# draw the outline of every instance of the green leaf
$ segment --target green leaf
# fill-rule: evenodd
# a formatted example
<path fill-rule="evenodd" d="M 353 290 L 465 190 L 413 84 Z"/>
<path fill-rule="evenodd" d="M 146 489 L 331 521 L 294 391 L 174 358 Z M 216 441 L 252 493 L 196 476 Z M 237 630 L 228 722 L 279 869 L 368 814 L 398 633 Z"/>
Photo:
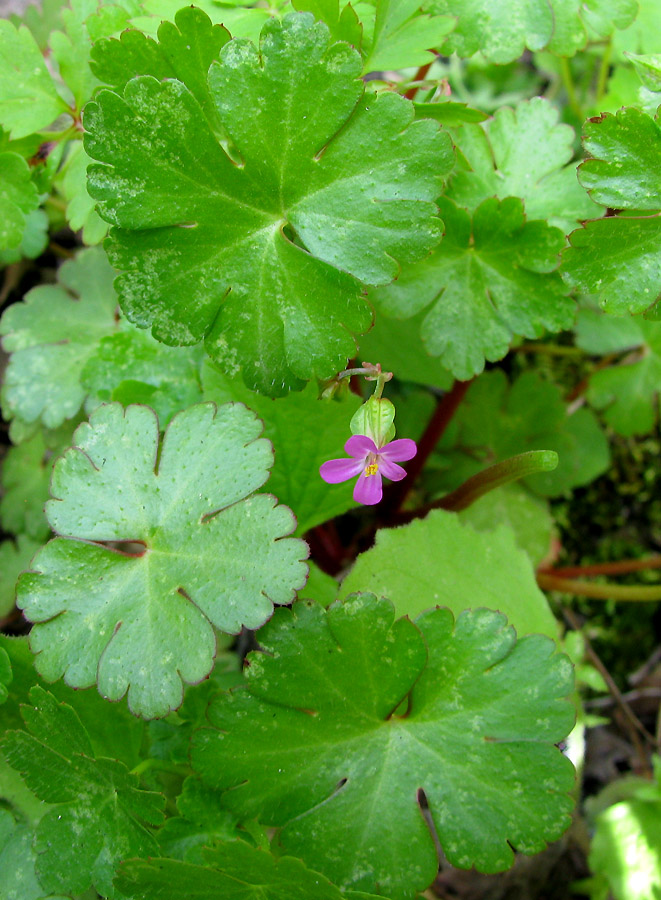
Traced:
<path fill-rule="evenodd" d="M 25 160 L 16 153 L 6 152 L 0 154 L 0 248 L 13 248 L 21 243 L 26 225 L 27 215 L 38 207 L 39 199 L 36 187 L 31 178 L 30 168 Z"/>
<path fill-rule="evenodd" d="M 610 316 L 591 308 L 581 308 L 578 313 L 575 327 L 576 345 L 587 353 L 595 355 L 616 353 L 628 349 L 639 347 L 643 340 L 639 318 Z"/>
<path fill-rule="evenodd" d="M 661 54 L 647 54 L 643 55 L 632 53 L 625 53 L 626 57 L 631 60 L 638 75 L 643 85 L 649 90 L 655 92 L 661 91 Z"/>
<path fill-rule="evenodd" d="M 215 730 L 199 731 L 193 746 L 193 765 L 213 787 L 226 789 L 224 803 L 241 817 L 258 816 L 264 824 L 283 827 L 279 838 L 285 850 L 311 861 L 340 886 L 409 898 L 432 881 L 437 871 L 437 852 L 417 800 L 422 789 L 443 850 L 452 865 L 494 873 L 512 865 L 512 846 L 523 852 L 537 852 L 568 825 L 573 767 L 553 745 L 573 727 L 573 707 L 562 699 L 572 690 L 572 668 L 568 658 L 553 654 L 554 642 L 537 634 L 518 641 L 503 615 L 485 609 L 466 611 L 455 620 L 449 609 L 435 609 L 417 621 L 418 628 L 405 618 L 397 621 L 390 601 L 356 593 L 328 610 L 305 600 L 277 613 L 258 638 L 264 653 L 251 653 L 246 685 L 213 701 L 208 715 Z M 394 712 L 407 700 L 404 718 Z"/>
<path fill-rule="evenodd" d="M 377 900 L 370 895 L 353 892 L 341 892 L 322 875 L 307 868 L 301 860 L 290 857 L 275 858 L 265 851 L 254 848 L 241 841 L 218 844 L 206 852 L 206 865 L 202 867 L 167 859 L 159 860 L 132 860 L 123 864 L 116 882 L 118 888 L 137 900 L 230 900 L 304 900 Z"/>
<path fill-rule="evenodd" d="M 40 821 L 36 831 L 37 873 L 42 886 L 48 891 L 79 893 L 93 885 L 108 897 L 115 897 L 112 879 L 116 865 L 128 856 L 157 854 L 157 843 L 141 822 L 156 825 L 162 820 L 163 797 L 159 794 L 139 790 L 137 778 L 119 761 L 95 757 L 87 733 L 73 709 L 38 686 L 29 691 L 33 707 L 22 708 L 27 731 L 13 731 L 6 734 L 1 743 L 2 750 L 8 762 L 21 773 L 27 785 L 41 798 L 55 805 Z"/>
<path fill-rule="evenodd" d="M 434 510 L 423 520 L 416 520 L 404 527 L 378 530 L 375 546 L 361 555 L 341 585 L 339 596 L 344 597 L 356 591 L 365 590 L 390 599 L 398 614 L 413 617 L 437 605 L 447 606 L 456 616 L 466 609 L 482 606 L 501 610 L 520 635 L 539 632 L 557 639 L 558 626 L 544 595 L 537 586 L 529 557 L 518 547 L 515 533 L 509 525 L 492 522 L 490 532 L 465 523 L 454 513 Z"/>
<path fill-rule="evenodd" d="M 654 211 L 661 209 L 661 181 L 658 175 L 661 164 L 661 129 L 659 121 L 634 108 L 621 109 L 616 115 L 605 114 L 597 119 L 588 120 L 584 128 L 584 147 L 591 158 L 582 163 L 579 169 L 580 181 L 598 203 L 618 209 Z"/>
<path fill-rule="evenodd" d="M 0 543 L 0 618 L 6 616 L 14 607 L 16 582 L 20 573 L 28 568 L 32 558 L 40 547 L 40 543 L 32 540 L 26 535 L 20 534 L 15 542 L 7 540 Z"/>
<path fill-rule="evenodd" d="M 206 13 L 214 24 L 222 24 L 235 37 L 248 39 L 258 43 L 261 29 L 277 12 L 272 8 L 243 8 L 243 0 L 239 3 L 229 0 L 219 3 L 214 0 L 198 0 L 195 5 Z M 181 7 L 181 0 L 144 0 L 141 7 L 148 16 L 133 16 L 132 26 L 150 35 L 155 35 L 163 20 L 173 21 Z"/>
<path fill-rule="evenodd" d="M 633 320 L 614 320 L 619 325 L 624 324 L 617 349 L 629 348 L 637 350 L 625 358 L 617 365 L 599 369 L 591 375 L 587 395 L 589 402 L 602 411 L 605 421 L 621 435 L 650 434 L 657 419 L 659 406 L 658 397 L 661 390 L 661 323 L 639 319 Z M 608 333 L 602 337 L 602 345 L 612 336 Z M 599 318 L 612 322 L 610 317 L 603 315 Z"/>
<path fill-rule="evenodd" d="M 121 93 L 132 78 L 142 75 L 150 75 L 159 80 L 175 78 L 184 84 L 199 103 L 213 129 L 219 132 L 219 121 L 207 79 L 207 73 L 212 62 L 217 59 L 221 49 L 231 37 L 222 25 L 214 25 L 204 11 L 194 7 L 187 7 L 176 12 L 175 23 L 163 22 L 158 29 L 158 42 L 137 30 L 126 30 L 118 39 L 105 39 L 96 43 L 92 51 L 92 70 L 98 78 Z"/>
<path fill-rule="evenodd" d="M 99 243 L 106 235 L 109 226 L 97 215 L 95 202 L 90 196 L 87 190 L 87 166 L 91 161 L 85 152 L 81 141 L 71 142 L 65 164 L 58 174 L 54 185 L 61 193 L 66 202 L 66 218 L 72 230 L 77 231 L 81 229 L 83 242 L 87 245 Z"/>
<path fill-rule="evenodd" d="M 661 219 L 658 212 L 661 208 L 661 185 L 657 175 L 661 161 L 661 128 L 657 120 L 634 108 L 626 108 L 614 115 L 606 114 L 585 124 L 585 148 L 592 157 L 579 167 L 579 178 L 594 199 L 605 206 L 655 213 L 645 217 L 616 216 L 590 223 L 570 236 L 571 247 L 563 256 L 563 272 L 569 285 L 585 292 L 597 294 L 601 305 L 607 312 L 618 314 L 646 312 L 656 304 L 661 293 Z"/>
<path fill-rule="evenodd" d="M 52 429 L 76 415 L 86 394 L 80 382 L 81 371 L 102 337 L 115 331 L 116 297 L 113 288 L 114 273 L 101 249 L 94 248 L 79 253 L 76 258 L 65 263 L 58 272 L 59 285 L 42 285 L 29 291 L 23 302 L 10 305 L 3 315 L 0 324 L 4 349 L 11 354 L 2 393 L 4 415 L 8 418 L 16 416 L 29 423 L 39 420 Z"/>
<path fill-rule="evenodd" d="M 353 485 L 349 483 L 334 486 L 331 491 L 319 475 L 319 468 L 327 459 L 342 457 L 344 444 L 350 436 L 349 423 L 360 404 L 360 399 L 350 392 L 333 401 L 319 399 L 319 390 L 316 384 L 309 385 L 304 391 L 274 400 L 252 393 L 240 382 L 226 378 L 210 364 L 203 368 L 204 399 L 219 403 L 235 400 L 245 403 L 264 421 L 264 435 L 274 444 L 275 464 L 267 488 L 294 511 L 298 523 L 296 533 L 301 535 L 317 525 L 341 514 L 356 506 L 352 498 Z"/>
<path fill-rule="evenodd" d="M 431 0 L 425 7 L 433 13 L 458 16 L 457 25 L 443 47 L 445 53 L 457 52 L 459 56 L 468 57 L 480 50 L 490 62 L 501 64 L 508 63 L 520 57 L 525 49 L 540 50 L 548 44 L 553 32 L 553 16 L 551 5 L 544 0 Z"/>
<path fill-rule="evenodd" d="M 546 327 L 554 332 L 570 326 L 573 320 L 573 302 L 568 298 L 558 275 L 554 272 L 564 240 L 562 232 L 541 221 L 526 222 L 521 200 L 510 196 L 501 202 L 494 198 L 485 200 L 477 209 L 472 220 L 468 212 L 446 199 L 439 201 L 447 232 L 439 248 L 423 261 L 404 269 L 394 285 L 371 292 L 372 299 L 387 316 L 408 318 L 428 309 L 421 326 L 421 336 L 429 354 L 440 357 L 440 363 L 457 378 L 465 380 L 482 371 L 486 360 L 495 361 L 507 354 L 513 334 L 537 338 Z"/>
<path fill-rule="evenodd" d="M 470 107 L 465 103 L 451 101 L 447 99 L 440 98 L 435 102 L 414 102 L 416 118 L 431 118 L 448 127 L 457 127 L 467 123 L 472 124 L 481 122 L 488 118 L 487 114 L 477 109 Z"/>
<path fill-rule="evenodd" d="M 579 291 L 596 294 L 604 311 L 617 315 L 624 315 L 651 311 L 661 295 L 661 216 L 657 215 L 641 218 L 614 216 L 592 222 L 570 234 L 570 247 L 563 255 L 562 273 L 570 286 Z"/>
<path fill-rule="evenodd" d="M 8 655 L 4 649 L 0 647 L 0 704 L 4 703 L 7 699 L 8 693 L 7 689 L 12 680 L 12 673 L 11 666 Z"/>
<path fill-rule="evenodd" d="M 492 532 L 503 525 L 514 532 L 517 544 L 526 552 L 535 568 L 550 554 L 553 531 L 553 520 L 548 507 L 548 503 L 533 495 L 521 485 L 513 483 L 489 492 L 458 514 L 459 521 L 470 526 L 480 532 Z M 507 614 L 510 620 L 516 627 L 517 623 L 513 615 Z"/>
<path fill-rule="evenodd" d="M 369 332 L 360 338 L 359 358 L 381 363 L 383 371 L 392 371 L 397 379 L 436 387 L 442 390 L 449 390 L 453 381 L 452 375 L 440 364 L 439 359 L 429 355 L 420 335 L 421 327 L 426 312 L 423 311 L 410 319 L 395 321 L 382 314 L 377 316 L 375 324 Z"/>
<path fill-rule="evenodd" d="M 41 209 L 36 209 L 25 216 L 25 227 L 18 247 L 0 251 L 0 264 L 8 264 L 19 261 L 24 258 L 35 259 L 42 254 L 48 243 L 48 233 L 49 221 L 46 212 Z"/>
<path fill-rule="evenodd" d="M 23 723 L 21 711 L 22 705 L 29 702 L 29 692 L 33 686 L 38 685 L 48 690 L 59 701 L 72 707 L 89 736 L 95 756 L 119 760 L 130 769 L 139 762 L 145 726 L 144 722 L 130 714 L 125 703 L 108 704 L 95 690 L 75 690 L 62 682 L 48 685 L 41 680 L 35 669 L 33 656 L 26 637 L 11 637 L 0 634 L 0 645 L 7 653 L 11 661 L 14 676 L 10 698 L 3 708 L 2 717 L 3 725 L 7 728 L 21 728 Z"/>
<path fill-rule="evenodd" d="M 86 151 L 104 164 L 89 168 L 90 192 L 99 201 L 101 214 L 115 225 L 109 247 L 112 262 L 125 273 L 117 280 L 121 304 L 129 320 L 151 327 L 156 338 L 170 344 L 194 343 L 206 337 L 208 352 L 232 375 L 242 366 L 246 382 L 267 393 L 281 394 L 315 374 L 326 378 L 342 368 L 356 349 L 349 332 L 365 331 L 371 318 L 356 279 L 380 285 L 396 276 L 400 263 L 423 257 L 441 236 L 432 201 L 453 161 L 450 141 L 430 122 L 412 122 L 412 105 L 393 93 L 363 96 L 359 56 L 346 44 L 329 45 L 327 28 L 307 14 L 295 14 L 265 26 L 261 51 L 236 38 L 227 44 L 210 72 L 210 88 L 221 120 L 244 164 L 236 167 L 218 143 L 192 94 L 180 82 L 141 77 L 128 83 L 123 97 L 105 90 L 86 108 Z"/>
<path fill-rule="evenodd" d="M 638 0 L 551 0 L 554 17 L 554 26 L 553 37 L 547 48 L 551 52 L 561 56 L 572 56 L 578 51 L 584 49 L 590 40 L 608 38 L 615 29 L 623 29 L 630 25 L 636 17 L 638 10 Z"/>
<path fill-rule="evenodd" d="M 559 110 L 547 100 L 538 97 L 518 103 L 515 108 L 501 107 L 484 126 L 466 126 L 457 135 L 458 146 L 468 165 L 468 169 L 458 171 L 452 181 L 448 195 L 459 205 L 473 210 L 487 198 L 495 195 L 501 199 L 512 195 L 523 199 L 528 219 L 544 219 L 566 232 L 576 227 L 577 222 L 600 215 L 600 210 L 583 191 L 576 177 L 576 164 L 571 162 L 574 152 L 574 132 L 568 125 L 559 123 Z"/>
<path fill-rule="evenodd" d="M 629 800 L 615 804 L 598 816 L 594 836 L 590 847 L 589 862 L 591 870 L 605 878 L 616 900 L 657 900 L 661 893 L 661 793 L 657 789 L 655 794 L 646 799 L 635 796 Z M 648 784 L 648 790 L 654 789 Z"/>
<path fill-rule="evenodd" d="M 198 779 L 190 777 L 185 780 L 180 794 L 177 800 L 178 817 L 169 818 L 157 834 L 162 855 L 200 865 L 205 865 L 205 856 L 203 848 L 219 841 L 231 841 L 237 838 L 237 820 L 230 812 L 222 807 L 219 793 L 205 787 Z"/>
<path fill-rule="evenodd" d="M 159 448 L 158 419 L 148 407 L 101 405 L 74 434 L 74 446 L 55 464 L 47 515 L 54 530 L 65 537 L 49 542 L 33 562 L 34 573 L 20 578 L 17 601 L 30 621 L 37 622 L 30 635 L 40 673 L 50 681 L 63 676 L 72 687 L 86 687 L 98 682 L 100 694 L 115 701 L 127 693 L 131 711 L 148 718 L 162 716 L 182 703 L 182 682 L 200 682 L 211 670 L 215 649 L 214 627 L 231 633 L 261 625 L 272 612 L 273 603 L 287 603 L 305 581 L 307 548 L 301 541 L 282 538 L 294 528 L 292 513 L 269 495 L 249 496 L 267 480 L 273 456 L 268 442 L 259 438 L 262 424 L 242 404 L 199 404 L 175 416 Z M 105 542 L 143 542 L 144 553 L 111 549 Z"/>
<path fill-rule="evenodd" d="M 85 408 L 90 411 L 103 402 L 119 400 L 126 406 L 136 402 L 146 403 L 156 411 L 161 428 L 165 428 L 174 414 L 202 400 L 199 370 L 203 355 L 200 348 L 172 348 L 157 342 L 147 333 L 123 322 L 119 324 L 123 330 L 102 338 L 96 350 L 88 360 L 80 375 L 80 383 L 88 395 Z"/>
<path fill-rule="evenodd" d="M 0 112 L 0 125 L 9 131 L 12 139 L 22 138 L 49 125 L 63 112 L 71 111 L 59 96 L 34 38 L 25 26 L 17 28 L 7 20 L 0 20 Z"/>
<path fill-rule="evenodd" d="M 3 462 L 2 475 L 3 496 L 0 500 L 0 522 L 4 530 L 17 535 L 23 533 L 37 541 L 45 540 L 50 535 L 50 528 L 44 516 L 44 505 L 49 496 L 48 489 L 53 460 L 51 450 L 46 446 L 42 432 L 37 432 L 33 437 L 18 446 L 9 449 Z"/>
<path fill-rule="evenodd" d="M 35 874 L 35 853 L 32 847 L 33 831 L 29 826 L 17 823 L 10 812 L 0 809 L 0 897 L 4 900 L 67 900 L 67 898 L 51 896 L 45 897 L 45 893 Z"/>
<path fill-rule="evenodd" d="M 581 408 L 569 415 L 559 387 L 540 378 L 535 373 L 524 373 L 510 387 L 503 370 L 495 370 L 485 374 L 470 387 L 456 415 L 457 427 L 454 443 L 463 453 L 467 450 L 474 471 L 528 450 L 555 450 L 561 459 L 555 471 L 537 474 L 525 479 L 525 484 L 537 494 L 552 497 L 588 483 L 608 469 L 610 458 L 607 439 L 591 411 Z M 458 485 L 451 476 L 446 485 L 449 491 Z"/>
<path fill-rule="evenodd" d="M 424 65 L 435 60 L 435 55 L 432 51 L 440 47 L 448 34 L 454 28 L 455 20 L 452 16 L 433 16 L 421 14 L 421 0 L 376 0 L 376 13 L 373 32 L 364 36 L 366 55 L 363 72 L 390 70 Z"/>

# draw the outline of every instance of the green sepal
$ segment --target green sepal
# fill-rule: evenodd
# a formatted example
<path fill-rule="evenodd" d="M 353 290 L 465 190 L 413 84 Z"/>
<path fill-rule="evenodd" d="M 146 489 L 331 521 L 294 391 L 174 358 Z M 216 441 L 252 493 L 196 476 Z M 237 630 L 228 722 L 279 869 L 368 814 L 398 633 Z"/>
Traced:
<path fill-rule="evenodd" d="M 395 407 L 388 399 L 371 396 L 356 412 L 353 416 L 350 423 L 350 430 L 353 435 L 365 435 L 371 438 L 378 448 L 382 447 L 393 439 L 395 435 L 394 419 L 395 415 Z"/>

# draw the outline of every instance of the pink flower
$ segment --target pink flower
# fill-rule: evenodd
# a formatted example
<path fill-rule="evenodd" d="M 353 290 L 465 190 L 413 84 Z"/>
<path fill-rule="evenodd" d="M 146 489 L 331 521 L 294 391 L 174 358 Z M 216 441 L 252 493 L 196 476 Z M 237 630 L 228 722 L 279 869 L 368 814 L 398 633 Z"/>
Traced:
<path fill-rule="evenodd" d="M 378 448 L 372 439 L 364 435 L 353 435 L 346 443 L 344 449 L 351 459 L 337 459 L 326 462 L 320 467 L 320 475 L 326 483 L 334 484 L 346 481 L 355 476 L 359 476 L 353 492 L 353 499 L 365 505 L 376 505 L 382 498 L 382 475 L 393 481 L 398 481 L 406 477 L 406 471 L 395 463 L 412 459 L 416 455 L 417 449 L 415 442 L 410 439 L 402 439 L 394 440 Z"/>

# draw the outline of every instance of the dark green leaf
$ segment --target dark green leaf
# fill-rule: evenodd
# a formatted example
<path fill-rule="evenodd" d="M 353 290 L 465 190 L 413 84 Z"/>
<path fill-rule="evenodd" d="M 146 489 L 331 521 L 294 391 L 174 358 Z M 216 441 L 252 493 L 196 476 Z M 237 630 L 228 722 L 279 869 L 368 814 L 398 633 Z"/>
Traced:
<path fill-rule="evenodd" d="M 37 828 L 35 843 L 37 876 L 46 891 L 80 893 L 92 885 L 108 897 L 115 897 L 112 882 L 115 866 L 129 856 L 157 853 L 156 841 L 141 823 L 158 824 L 162 818 L 163 796 L 139 790 L 137 777 L 130 774 L 123 764 L 112 759 L 94 758 L 88 735 L 73 709 L 38 686 L 29 691 L 33 707 L 23 707 L 23 713 L 28 731 L 8 732 L 2 740 L 2 750 L 8 762 L 21 773 L 27 785 L 41 798 L 56 805 L 42 818 Z"/>
<path fill-rule="evenodd" d="M 393 93 L 363 97 L 359 56 L 346 44 L 329 45 L 327 28 L 307 14 L 295 14 L 265 25 L 261 54 L 244 40 L 228 42 L 210 72 L 210 88 L 221 120 L 244 164 L 238 168 L 217 142 L 192 94 L 181 83 L 144 77 L 129 82 L 123 97 L 105 90 L 86 111 L 86 151 L 105 165 L 90 167 L 90 191 L 100 202 L 101 214 L 115 224 L 110 249 L 112 262 L 125 272 L 118 281 L 120 301 L 129 319 L 140 325 L 152 325 L 154 336 L 170 344 L 193 343 L 206 336 L 207 350 L 232 375 L 242 366 L 246 381 L 268 393 L 283 393 L 315 374 L 326 377 L 341 369 L 356 349 L 349 332 L 365 331 L 371 318 L 355 278 L 373 284 L 384 284 L 397 275 L 400 263 L 420 258 L 439 240 L 440 232 L 432 201 L 452 162 L 450 142 L 431 122 L 412 122 L 412 105 Z"/>
<path fill-rule="evenodd" d="M 554 654 L 554 642 L 537 634 L 518 640 L 502 614 L 482 609 L 463 612 L 456 621 L 448 609 L 435 609 L 418 620 L 419 631 L 406 617 L 395 623 L 392 604 L 369 594 L 357 594 L 327 610 L 305 600 L 278 612 L 258 636 L 265 653 L 251 653 L 246 687 L 220 697 L 211 705 L 210 718 L 215 730 L 199 731 L 193 750 L 193 765 L 212 786 L 226 789 L 225 804 L 242 817 L 258 816 L 263 823 L 282 827 L 280 838 L 285 850 L 313 863 L 338 885 L 409 898 L 432 882 L 437 870 L 437 851 L 417 801 L 422 789 L 442 847 L 452 865 L 495 873 L 513 864 L 512 847 L 527 853 L 537 852 L 567 828 L 574 768 L 553 745 L 571 729 L 575 712 L 565 698 L 572 689 L 572 666 L 566 657 Z M 408 702 L 404 718 L 395 713 L 405 698 Z"/>

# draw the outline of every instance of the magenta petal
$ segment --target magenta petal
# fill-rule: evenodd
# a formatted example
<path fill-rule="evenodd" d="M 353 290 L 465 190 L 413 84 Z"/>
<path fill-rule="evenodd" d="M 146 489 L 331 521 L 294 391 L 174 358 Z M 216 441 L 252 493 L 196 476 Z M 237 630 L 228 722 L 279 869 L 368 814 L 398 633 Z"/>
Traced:
<path fill-rule="evenodd" d="M 379 468 L 383 475 L 392 481 L 401 481 L 407 474 L 405 469 L 390 460 L 381 458 L 379 462 Z"/>
<path fill-rule="evenodd" d="M 415 441 L 408 439 L 398 439 L 388 443 L 384 447 L 379 450 L 379 456 L 384 459 L 395 461 L 406 461 L 411 459 L 417 454 L 417 447 Z"/>
<path fill-rule="evenodd" d="M 320 468 L 320 475 L 325 482 L 332 484 L 343 482 L 350 479 L 362 471 L 363 467 L 363 460 L 349 459 L 335 459 L 323 463 Z"/>
<path fill-rule="evenodd" d="M 365 505 L 374 505 L 380 502 L 383 494 L 382 487 L 382 479 L 380 473 L 376 472 L 374 475 L 368 476 L 361 474 L 354 488 L 353 497 L 355 501 Z"/>
<path fill-rule="evenodd" d="M 364 435 L 355 435 L 348 439 L 344 446 L 345 453 L 353 457 L 359 457 L 364 460 L 369 454 L 377 452 L 377 447 L 372 439 Z"/>

